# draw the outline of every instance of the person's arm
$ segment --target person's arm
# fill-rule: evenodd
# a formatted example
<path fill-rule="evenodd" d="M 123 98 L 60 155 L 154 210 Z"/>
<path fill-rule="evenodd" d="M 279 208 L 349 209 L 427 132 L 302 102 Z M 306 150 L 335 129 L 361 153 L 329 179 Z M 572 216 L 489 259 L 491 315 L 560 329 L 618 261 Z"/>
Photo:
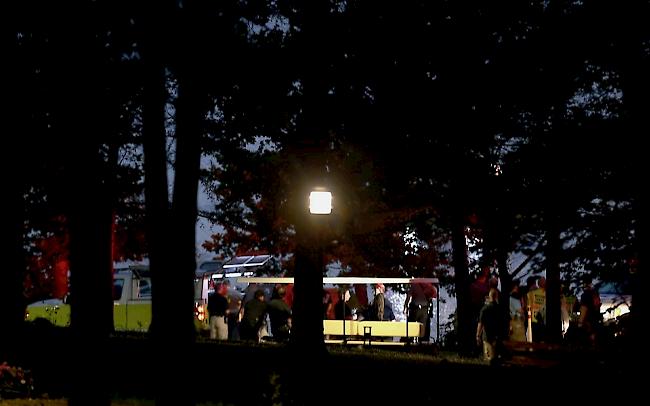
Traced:
<path fill-rule="evenodd" d="M 482 322 L 479 321 L 477 326 L 476 335 L 476 342 L 480 344 L 482 340 L 482 336 L 483 326 Z"/>
<path fill-rule="evenodd" d="M 377 316 L 380 321 L 384 320 L 384 303 L 385 299 L 383 294 L 379 294 L 377 298 L 376 309 L 377 307 Z"/>
<path fill-rule="evenodd" d="M 240 322 L 242 321 L 245 310 L 245 305 L 242 304 L 240 307 L 238 315 L 238 322 Z"/>

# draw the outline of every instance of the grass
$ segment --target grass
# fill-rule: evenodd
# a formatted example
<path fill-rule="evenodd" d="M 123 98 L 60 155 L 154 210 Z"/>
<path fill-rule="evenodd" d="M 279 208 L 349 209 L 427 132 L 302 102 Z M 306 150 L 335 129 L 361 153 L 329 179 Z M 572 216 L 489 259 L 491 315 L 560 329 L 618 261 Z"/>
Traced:
<path fill-rule="evenodd" d="M 488 381 L 493 384 L 508 382 L 515 388 L 527 388 L 528 383 L 537 379 L 545 379 L 550 372 L 559 381 L 573 381 L 575 376 L 582 376 L 584 380 L 591 380 L 595 375 L 602 374 L 603 367 L 588 355 L 573 351 L 541 348 L 531 351 L 517 351 L 503 367 L 491 368 L 479 357 L 465 357 L 432 345 L 401 347 L 328 346 L 329 357 L 321 359 L 308 353 L 296 359 L 286 347 L 271 343 L 255 345 L 242 342 L 216 342 L 198 339 L 193 351 L 197 361 L 191 365 L 191 373 L 207 384 L 197 385 L 195 396 L 203 401 L 197 406 L 223 406 L 265 404 L 290 404 L 305 393 L 314 394 L 333 393 L 338 399 L 365 393 L 365 389 L 381 387 L 382 398 L 387 404 L 390 396 L 401 402 L 405 393 L 424 403 L 439 399 L 445 392 L 440 390 L 466 382 Z M 124 368 L 121 362 L 107 364 L 104 373 L 115 378 L 111 382 L 112 406 L 154 406 L 152 399 L 156 392 L 156 367 L 170 368 L 171 373 L 189 373 L 185 370 L 179 371 L 173 361 L 158 362 L 156 350 L 147 338 L 139 335 L 114 336 L 111 341 L 110 352 L 111 360 L 138 360 L 140 367 Z M 25 351 L 26 365 L 35 372 L 36 393 L 49 393 L 50 399 L 20 399 L 0 401 L 0 406 L 52 406 L 67 405 L 66 398 L 71 392 L 69 376 L 74 364 L 62 362 L 64 355 L 72 351 L 69 341 L 57 340 L 50 349 L 29 345 Z M 459 394 L 466 399 L 480 392 L 464 390 Z M 319 398 L 303 404 L 315 404 L 324 399 Z M 226 365 L 225 369 L 218 367 L 213 362 Z M 307 379 L 308 386 L 301 384 Z"/>
<path fill-rule="evenodd" d="M 68 402 L 67 399 L 15 399 L 11 400 L 0 400 L 0 406 L 67 406 Z M 155 404 L 154 400 L 138 399 L 120 399 L 111 401 L 111 406 L 154 406 Z M 197 403 L 197 406 L 227 406 L 229 405 L 219 402 L 220 403 L 209 402 L 205 403 Z"/>
<path fill-rule="evenodd" d="M 67 400 L 63 399 L 14 399 L 12 400 L 0 400 L 0 405 L 5 406 L 67 406 Z"/>

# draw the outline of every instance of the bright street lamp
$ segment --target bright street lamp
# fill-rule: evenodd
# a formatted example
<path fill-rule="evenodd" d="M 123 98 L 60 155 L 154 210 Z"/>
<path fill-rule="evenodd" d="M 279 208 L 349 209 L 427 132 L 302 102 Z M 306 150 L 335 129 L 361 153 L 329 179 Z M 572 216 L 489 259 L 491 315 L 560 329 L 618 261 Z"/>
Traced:
<path fill-rule="evenodd" d="M 326 246 L 329 216 L 332 212 L 332 193 L 322 188 L 314 188 L 309 195 L 309 214 L 306 214 L 304 196 L 302 202 L 301 215 L 296 217 L 297 222 L 294 291 L 293 316 L 293 327 L 291 333 L 291 342 L 299 348 L 309 351 L 310 356 L 315 352 L 319 354 L 326 353 L 323 334 L 322 309 L 322 301 L 324 262 L 324 250 Z"/>
<path fill-rule="evenodd" d="M 332 197 L 331 192 L 325 191 L 311 191 L 309 199 L 309 209 L 311 214 L 330 214 L 332 210 Z"/>

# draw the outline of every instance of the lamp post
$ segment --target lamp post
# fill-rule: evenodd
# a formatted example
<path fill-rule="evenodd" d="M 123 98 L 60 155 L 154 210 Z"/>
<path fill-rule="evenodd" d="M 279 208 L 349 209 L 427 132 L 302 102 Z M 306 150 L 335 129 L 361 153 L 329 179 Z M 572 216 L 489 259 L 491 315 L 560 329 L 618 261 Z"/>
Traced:
<path fill-rule="evenodd" d="M 323 265 L 326 224 L 327 218 L 332 212 L 332 193 L 319 187 L 309 193 L 309 213 L 304 212 L 299 217 L 305 218 L 304 225 L 297 229 L 297 244 L 296 251 L 293 317 L 294 325 L 291 334 L 291 340 L 293 344 L 306 350 L 313 354 L 315 351 L 325 354 L 322 313 Z"/>
<path fill-rule="evenodd" d="M 312 216 L 310 223 L 312 227 L 312 242 L 315 246 L 317 254 L 317 268 L 321 276 L 322 276 L 324 269 L 324 250 L 325 240 L 324 233 L 326 224 L 324 224 L 325 219 L 324 217 L 331 214 L 332 210 L 332 193 L 321 188 L 318 188 L 310 193 L 309 200 L 309 211 Z"/>

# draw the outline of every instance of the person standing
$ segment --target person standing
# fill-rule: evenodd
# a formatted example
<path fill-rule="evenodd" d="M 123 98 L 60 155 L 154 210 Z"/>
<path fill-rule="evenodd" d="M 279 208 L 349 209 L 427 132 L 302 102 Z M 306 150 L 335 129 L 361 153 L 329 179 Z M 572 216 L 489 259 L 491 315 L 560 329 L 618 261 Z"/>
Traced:
<path fill-rule="evenodd" d="M 546 299 L 545 294 L 545 278 L 541 277 L 537 278 L 532 276 L 527 279 L 527 287 L 526 302 L 530 327 L 527 332 L 527 340 L 530 342 L 544 342 L 544 324 Z"/>
<path fill-rule="evenodd" d="M 286 294 L 286 288 L 283 286 L 278 286 L 276 290 L 275 295 L 268 305 L 268 310 L 271 326 L 271 333 L 275 340 L 280 341 L 288 341 L 290 334 L 292 312 L 288 305 L 285 301 L 284 298 Z"/>
<path fill-rule="evenodd" d="M 260 338 L 260 331 L 264 324 L 267 311 L 267 305 L 265 301 L 265 292 L 261 289 L 255 290 L 254 298 L 246 303 L 243 310 L 243 315 L 240 324 L 240 336 L 242 340 L 247 340 L 259 342 Z"/>
<path fill-rule="evenodd" d="M 419 322 L 423 324 L 425 329 L 425 333 L 421 340 L 424 342 L 428 342 L 430 337 L 430 319 L 431 315 L 429 307 L 432 299 L 437 297 L 437 292 L 434 286 L 430 283 L 413 283 L 407 295 L 404 306 L 404 313 L 407 314 L 407 318 L 409 322 Z"/>
<path fill-rule="evenodd" d="M 580 315 L 578 321 L 578 326 L 583 333 L 583 337 L 586 338 L 586 342 L 592 346 L 596 345 L 602 325 L 602 315 L 600 311 L 601 302 L 599 292 L 593 287 L 591 278 L 587 278 L 584 286 L 584 290 L 580 298 Z"/>
<path fill-rule="evenodd" d="M 498 302 L 499 292 L 495 289 L 490 289 L 487 299 L 479 314 L 479 320 L 477 326 L 476 335 L 477 345 L 482 343 L 484 358 L 491 364 L 497 363 L 499 357 L 498 350 L 501 344 L 503 328 L 504 314 Z"/>
<path fill-rule="evenodd" d="M 510 339 L 513 341 L 519 341 L 523 342 L 526 341 L 525 328 L 525 312 L 519 285 L 517 281 L 513 281 L 509 299 L 510 327 Z"/>
<path fill-rule="evenodd" d="M 323 289 L 323 298 L 322 296 L 323 304 L 323 320 L 331 319 L 335 319 L 334 310 L 334 305 L 332 297 L 333 296 L 331 291 L 327 289 Z"/>
<path fill-rule="evenodd" d="M 227 340 L 228 338 L 228 324 L 226 319 L 228 312 L 228 308 L 229 306 L 227 296 L 227 287 L 220 283 L 208 297 L 208 311 L 210 323 L 210 339 Z"/>
<path fill-rule="evenodd" d="M 385 289 L 384 285 L 381 283 L 377 283 L 374 288 L 375 293 L 371 307 L 371 310 L 369 316 L 369 320 L 376 320 L 381 321 L 385 320 L 385 299 L 384 295 Z"/>
<path fill-rule="evenodd" d="M 487 263 L 483 263 L 479 272 L 476 276 L 474 280 L 470 285 L 470 314 L 474 324 L 478 321 L 478 316 L 488 294 L 490 289 L 490 278 L 491 268 Z"/>
<path fill-rule="evenodd" d="M 351 297 L 350 291 L 347 287 L 343 287 L 339 290 L 341 297 L 341 299 L 337 301 L 334 307 L 334 318 L 338 320 L 353 320 L 355 315 L 354 316 L 353 311 L 349 304 Z"/>

